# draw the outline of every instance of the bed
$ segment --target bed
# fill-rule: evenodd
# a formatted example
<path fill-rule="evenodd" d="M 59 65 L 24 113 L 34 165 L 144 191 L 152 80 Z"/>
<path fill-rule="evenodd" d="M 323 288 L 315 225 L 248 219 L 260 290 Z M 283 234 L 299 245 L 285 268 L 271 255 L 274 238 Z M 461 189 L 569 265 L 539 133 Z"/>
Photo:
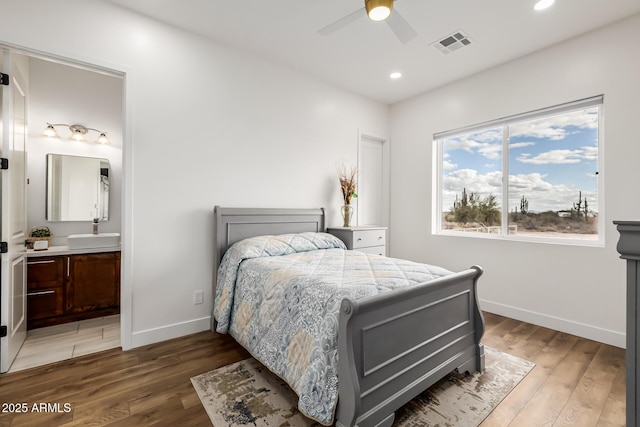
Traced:
<path fill-rule="evenodd" d="M 484 348 L 480 341 L 484 331 L 484 322 L 478 303 L 476 288 L 482 269 L 476 265 L 462 272 L 452 272 L 436 267 L 346 250 L 333 236 L 325 234 L 325 215 L 323 209 L 280 209 L 226 208 L 215 206 L 214 293 L 217 297 L 212 314 L 212 330 L 231 334 L 257 359 L 287 382 L 298 395 L 301 412 L 322 424 L 341 427 L 392 426 L 396 410 L 454 370 L 472 372 L 484 370 Z M 315 271 L 325 262 L 330 270 L 343 266 L 334 276 L 342 276 L 375 274 L 377 278 L 400 274 L 415 283 L 390 290 L 384 284 L 372 291 L 360 281 L 362 292 L 338 285 L 333 301 L 316 304 L 323 292 L 320 285 L 312 285 L 313 296 L 298 298 L 298 293 L 288 292 L 287 299 L 299 301 L 272 316 L 283 316 L 284 312 L 294 311 L 290 318 L 306 322 L 306 326 L 285 324 L 275 329 L 276 345 L 263 342 L 271 332 L 249 323 L 246 307 L 258 300 L 270 301 L 281 285 L 299 288 L 309 280 L 303 267 L 295 267 L 291 274 L 291 265 L 306 266 Z M 294 348 L 317 356 L 310 374 L 294 363 L 295 369 L 283 365 L 284 358 L 278 351 L 281 344 Z M 292 332 L 314 323 L 304 316 L 316 316 L 319 323 L 330 325 L 335 331 L 315 346 Z M 263 283 L 266 277 L 275 278 L 265 289 L 253 290 L 244 283 Z M 318 305 L 323 314 L 302 315 L 298 312 Z M 265 304 L 253 310 L 274 311 Z M 238 308 L 232 316 L 224 307 Z M 356 266 L 344 267 L 348 257 Z M 275 270 L 277 263 L 284 265 L 284 270 Z M 364 272 L 366 263 L 374 273 Z M 334 281 L 335 277 L 325 275 L 325 280 Z M 429 277 L 423 282 L 416 282 L 421 277 Z M 329 375 L 320 379 L 318 372 Z M 228 293 L 229 287 L 239 295 Z"/>

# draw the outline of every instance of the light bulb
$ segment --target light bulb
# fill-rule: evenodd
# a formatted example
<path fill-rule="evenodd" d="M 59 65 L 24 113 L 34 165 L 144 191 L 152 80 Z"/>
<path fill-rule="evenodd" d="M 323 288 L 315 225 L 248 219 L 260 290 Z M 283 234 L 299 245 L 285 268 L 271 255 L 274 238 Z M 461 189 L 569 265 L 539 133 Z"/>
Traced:
<path fill-rule="evenodd" d="M 80 142 L 84 142 L 86 141 L 83 133 L 79 131 L 73 131 L 70 137 L 73 140 Z"/>
<path fill-rule="evenodd" d="M 368 15 L 371 20 L 374 21 L 382 21 L 386 19 L 390 16 L 391 11 L 388 7 L 384 6 L 379 6 L 374 8 L 370 11 Z"/>
<path fill-rule="evenodd" d="M 49 137 L 49 138 L 60 139 L 60 137 L 55 129 L 52 125 L 48 124 L 47 127 L 43 133 L 43 135 Z"/>
<path fill-rule="evenodd" d="M 97 143 L 104 144 L 110 144 L 110 142 L 108 138 L 107 137 L 105 132 L 101 133 L 96 141 Z"/>

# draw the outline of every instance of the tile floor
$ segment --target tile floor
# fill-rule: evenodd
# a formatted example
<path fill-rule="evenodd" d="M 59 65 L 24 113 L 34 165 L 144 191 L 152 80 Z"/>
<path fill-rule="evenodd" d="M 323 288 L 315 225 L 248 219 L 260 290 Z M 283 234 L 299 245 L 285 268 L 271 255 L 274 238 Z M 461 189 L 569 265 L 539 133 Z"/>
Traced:
<path fill-rule="evenodd" d="M 9 371 L 12 372 L 56 362 L 67 359 L 118 347 L 121 345 L 120 328 L 120 315 L 114 315 L 30 330 L 25 341 Z"/>

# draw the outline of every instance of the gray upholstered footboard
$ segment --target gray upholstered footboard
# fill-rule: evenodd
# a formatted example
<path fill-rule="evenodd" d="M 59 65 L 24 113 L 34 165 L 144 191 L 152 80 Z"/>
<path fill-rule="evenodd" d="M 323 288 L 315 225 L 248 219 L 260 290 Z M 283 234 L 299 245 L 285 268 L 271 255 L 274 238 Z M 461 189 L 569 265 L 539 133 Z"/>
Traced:
<path fill-rule="evenodd" d="M 345 299 L 342 304 L 339 331 L 339 397 L 336 425 L 340 427 L 355 426 L 390 426 L 394 419 L 394 412 L 400 407 L 455 369 L 472 372 L 484 370 L 484 350 L 480 340 L 484 332 L 484 321 L 477 302 L 476 282 L 483 269 L 475 266 L 468 270 L 413 287 L 376 296 L 355 302 Z"/>

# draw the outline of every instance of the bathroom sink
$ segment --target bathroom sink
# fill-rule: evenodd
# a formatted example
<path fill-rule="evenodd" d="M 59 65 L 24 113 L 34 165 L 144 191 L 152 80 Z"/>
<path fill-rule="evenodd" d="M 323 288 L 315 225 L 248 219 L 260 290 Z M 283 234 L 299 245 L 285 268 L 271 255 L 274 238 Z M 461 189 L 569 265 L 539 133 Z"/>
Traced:
<path fill-rule="evenodd" d="M 120 233 L 100 233 L 98 234 L 74 234 L 68 236 L 67 241 L 69 249 L 86 249 L 118 246 L 120 243 Z"/>

